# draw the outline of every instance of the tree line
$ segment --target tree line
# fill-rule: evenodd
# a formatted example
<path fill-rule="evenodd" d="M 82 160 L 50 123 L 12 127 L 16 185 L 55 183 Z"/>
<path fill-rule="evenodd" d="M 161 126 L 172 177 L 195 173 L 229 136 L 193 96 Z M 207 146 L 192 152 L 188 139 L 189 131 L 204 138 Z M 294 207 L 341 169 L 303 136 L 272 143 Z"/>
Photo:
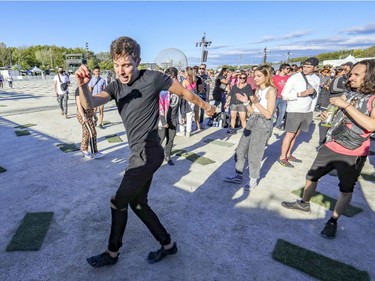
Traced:
<path fill-rule="evenodd" d="M 41 45 L 22 47 L 7 47 L 4 43 L 0 43 L 0 67 L 7 68 L 11 67 L 13 69 L 17 71 L 18 67 L 22 70 L 26 70 L 31 69 L 36 66 L 45 71 L 54 71 L 57 66 L 65 66 L 65 58 L 66 54 L 83 54 L 87 61 L 89 67 L 92 68 L 97 65 L 102 69 L 107 70 L 113 69 L 113 63 L 108 52 L 95 53 L 84 48 L 73 48 L 59 47 L 54 45 L 50 46 L 46 45 Z M 352 55 L 355 57 L 375 57 L 375 46 L 365 49 L 361 49 L 345 50 L 314 55 L 321 61 L 339 59 Z M 290 59 L 290 63 L 304 61 L 309 57 L 305 57 L 298 57 Z M 140 64 L 140 68 L 147 68 L 149 64 Z M 221 67 L 236 68 L 237 66 L 224 65 Z"/>

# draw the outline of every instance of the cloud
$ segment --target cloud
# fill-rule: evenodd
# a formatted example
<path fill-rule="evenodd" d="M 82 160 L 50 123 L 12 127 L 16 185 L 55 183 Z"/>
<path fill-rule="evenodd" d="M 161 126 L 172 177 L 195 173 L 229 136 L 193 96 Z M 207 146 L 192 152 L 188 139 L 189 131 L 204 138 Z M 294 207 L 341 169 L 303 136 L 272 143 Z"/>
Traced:
<path fill-rule="evenodd" d="M 348 29 L 342 31 L 345 32 L 349 34 L 371 34 L 375 33 L 375 23 L 374 24 L 370 24 L 363 26 L 355 27 Z"/>
<path fill-rule="evenodd" d="M 275 41 L 290 40 L 296 39 L 308 35 L 312 33 L 312 31 L 307 30 L 305 31 L 299 31 L 284 35 L 285 36 L 270 36 L 272 35 L 265 36 L 259 41 L 253 43 L 262 43 Z"/>

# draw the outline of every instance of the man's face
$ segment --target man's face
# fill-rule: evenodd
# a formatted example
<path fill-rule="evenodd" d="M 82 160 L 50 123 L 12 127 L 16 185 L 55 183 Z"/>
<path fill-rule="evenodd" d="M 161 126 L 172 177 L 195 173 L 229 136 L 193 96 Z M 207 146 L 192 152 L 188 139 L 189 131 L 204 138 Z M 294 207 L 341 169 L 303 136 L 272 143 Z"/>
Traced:
<path fill-rule="evenodd" d="M 351 72 L 351 74 L 349 78 L 349 80 L 351 88 L 358 88 L 362 86 L 365 80 L 366 68 L 366 66 L 362 64 L 357 64 L 359 65 L 354 66 Z"/>
<path fill-rule="evenodd" d="M 94 71 L 93 72 L 96 77 L 99 77 L 101 72 L 100 71 L 99 69 L 94 69 Z"/>
<path fill-rule="evenodd" d="M 291 67 L 290 66 L 286 66 L 283 70 L 284 74 L 289 75 L 291 71 Z"/>
<path fill-rule="evenodd" d="M 118 57 L 113 60 L 114 66 L 114 70 L 117 76 L 121 83 L 126 84 L 128 84 L 136 79 L 139 71 L 137 67 L 139 66 L 140 60 L 136 61 L 130 56 L 120 56 L 122 57 Z"/>
<path fill-rule="evenodd" d="M 303 65 L 303 70 L 302 70 L 305 75 L 309 75 L 313 73 L 315 69 L 315 66 L 311 65 Z"/>
<path fill-rule="evenodd" d="M 206 67 L 203 65 L 202 64 L 199 68 L 199 73 L 202 75 L 206 73 Z"/>

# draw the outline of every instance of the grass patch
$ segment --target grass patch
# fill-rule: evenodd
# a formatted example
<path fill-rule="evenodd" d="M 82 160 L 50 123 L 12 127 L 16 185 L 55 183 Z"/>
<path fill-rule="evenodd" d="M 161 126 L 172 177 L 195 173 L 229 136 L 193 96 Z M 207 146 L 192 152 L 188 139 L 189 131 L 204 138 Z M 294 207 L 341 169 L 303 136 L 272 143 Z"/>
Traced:
<path fill-rule="evenodd" d="M 211 139 L 207 139 L 203 141 L 206 143 L 210 143 L 221 146 L 227 147 L 231 147 L 235 145 L 235 144 L 229 142 L 218 140 Z"/>
<path fill-rule="evenodd" d="M 7 107 L 7 105 L 2 105 L 1 103 L 0 107 Z"/>
<path fill-rule="evenodd" d="M 23 129 L 34 126 L 36 126 L 36 124 L 28 123 L 27 124 L 19 125 L 13 128 Z"/>
<path fill-rule="evenodd" d="M 74 143 L 66 144 L 68 143 L 65 143 L 61 144 L 57 144 L 57 147 L 61 149 L 62 151 L 66 153 L 71 152 L 77 151 L 80 150 Z"/>
<path fill-rule="evenodd" d="M 369 274 L 365 271 L 359 270 L 352 266 L 332 259 L 322 255 L 290 243 L 279 238 L 272 253 L 272 258 L 284 264 L 301 271 L 320 280 L 327 281 L 349 281 L 353 280 L 360 281 L 369 281 L 370 279 Z"/>
<path fill-rule="evenodd" d="M 195 163 L 202 165 L 206 165 L 211 164 L 216 162 L 210 159 L 199 155 L 192 152 L 187 152 L 184 150 L 174 150 L 176 151 L 172 151 L 172 154 L 183 157 Z"/>
<path fill-rule="evenodd" d="M 111 125 L 113 123 L 108 121 L 103 121 L 102 125 L 103 123 L 103 126 L 107 125 Z"/>
<path fill-rule="evenodd" d="M 120 137 L 115 134 L 106 136 L 105 137 L 109 143 L 116 143 L 123 142 L 123 141 Z"/>
<path fill-rule="evenodd" d="M 8 170 L 0 166 L 0 173 L 5 172 Z"/>
<path fill-rule="evenodd" d="M 318 192 L 315 192 L 313 196 L 311 197 L 310 202 L 312 202 L 316 204 L 324 207 L 332 211 L 333 211 L 337 200 L 333 198 Z M 363 211 L 361 208 L 350 205 L 349 205 L 347 209 L 344 213 L 343 215 L 348 216 L 346 217 L 351 217 L 357 214 L 362 211 Z M 292 193 L 300 197 L 302 197 L 304 188 L 302 188 L 292 191 Z"/>
<path fill-rule="evenodd" d="M 38 251 L 41 247 L 51 222 L 53 216 L 53 212 L 37 212 L 33 213 L 27 213 L 24 217 L 14 236 L 12 238 L 5 251 Z"/>
<path fill-rule="evenodd" d="M 30 132 L 27 130 L 16 130 L 15 132 L 17 136 L 23 136 L 30 135 Z"/>

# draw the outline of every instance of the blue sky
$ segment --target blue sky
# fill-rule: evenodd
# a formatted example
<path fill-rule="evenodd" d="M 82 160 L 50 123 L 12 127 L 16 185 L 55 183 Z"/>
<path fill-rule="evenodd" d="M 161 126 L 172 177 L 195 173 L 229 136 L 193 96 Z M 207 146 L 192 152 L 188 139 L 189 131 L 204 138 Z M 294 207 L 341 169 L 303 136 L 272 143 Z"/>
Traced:
<path fill-rule="evenodd" d="M 239 65 L 261 63 L 264 47 L 269 51 L 267 61 L 277 62 L 286 59 L 288 51 L 295 57 L 356 48 L 364 49 L 375 45 L 375 2 L 333 1 L 316 1 L 312 2 L 300 1 L 240 1 L 236 2 L 228 1 L 160 1 L 125 1 L 105 2 L 99 1 L 89 2 L 85 1 L 41 2 L 4 2 L 0 1 L 1 18 L 0 41 L 5 43 L 8 47 L 18 47 L 36 45 L 52 45 L 70 47 L 85 47 L 85 42 L 89 43 L 89 49 L 96 53 L 108 51 L 111 41 L 120 36 L 131 36 L 140 43 L 142 50 L 142 62 L 153 62 L 161 51 L 168 48 L 177 48 L 186 54 L 189 66 L 200 63 L 201 48 L 196 46 L 205 31 L 207 40 L 213 42 L 208 48 L 208 67 L 214 68 L 223 64 Z"/>

